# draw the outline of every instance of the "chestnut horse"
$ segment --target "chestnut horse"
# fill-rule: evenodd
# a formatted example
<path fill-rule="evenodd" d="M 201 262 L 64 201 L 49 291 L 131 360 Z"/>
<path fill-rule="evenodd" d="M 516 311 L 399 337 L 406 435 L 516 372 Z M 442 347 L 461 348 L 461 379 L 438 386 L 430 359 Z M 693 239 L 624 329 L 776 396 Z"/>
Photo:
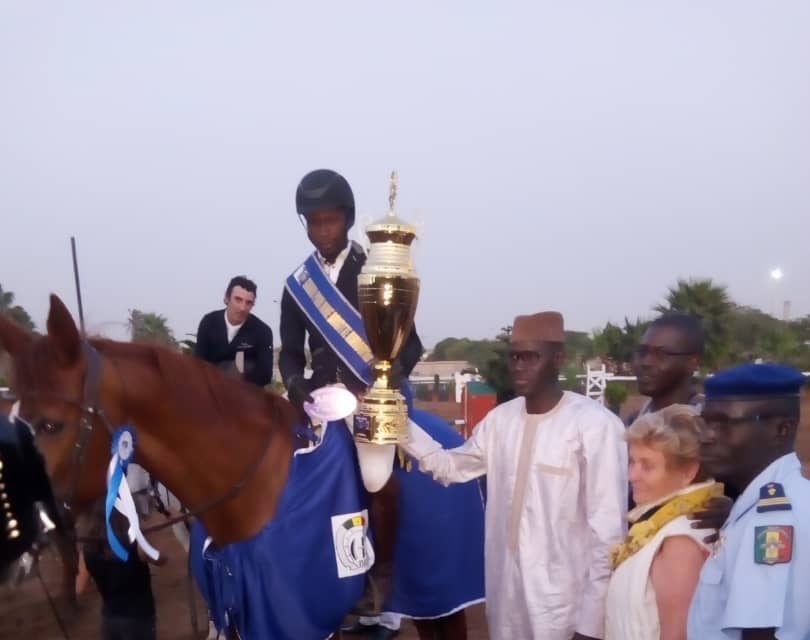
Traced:
<path fill-rule="evenodd" d="M 295 411 L 285 399 L 233 379 L 206 363 L 160 346 L 117 342 L 101 339 L 83 340 L 70 313 L 58 297 L 51 295 L 46 336 L 32 336 L 0 314 L 0 344 L 12 355 L 15 389 L 21 401 L 21 415 L 32 423 L 56 496 L 75 514 L 90 508 L 105 492 L 112 429 L 126 423 L 135 429 L 138 463 L 176 496 L 197 517 L 217 546 L 248 540 L 259 532 L 274 516 L 288 476 L 294 449 L 302 444 L 294 434 Z M 371 499 L 372 522 L 383 547 L 377 549 L 377 559 L 383 563 L 393 555 L 392 519 L 396 511 L 396 492 L 390 489 Z M 421 639 L 466 638 L 464 610 L 441 619 L 416 621 Z"/>

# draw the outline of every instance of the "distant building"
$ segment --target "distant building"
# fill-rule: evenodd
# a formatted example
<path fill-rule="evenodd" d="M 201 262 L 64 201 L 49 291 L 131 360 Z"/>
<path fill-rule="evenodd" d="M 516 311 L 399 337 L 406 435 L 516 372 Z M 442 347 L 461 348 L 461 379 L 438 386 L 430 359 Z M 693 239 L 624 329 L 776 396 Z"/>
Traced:
<path fill-rule="evenodd" d="M 440 416 L 457 427 L 465 437 L 469 437 L 472 429 L 496 403 L 495 390 L 484 383 L 476 367 L 465 361 L 420 361 L 415 367 L 410 377 L 410 381 L 414 389 L 416 404 L 422 409 Z"/>

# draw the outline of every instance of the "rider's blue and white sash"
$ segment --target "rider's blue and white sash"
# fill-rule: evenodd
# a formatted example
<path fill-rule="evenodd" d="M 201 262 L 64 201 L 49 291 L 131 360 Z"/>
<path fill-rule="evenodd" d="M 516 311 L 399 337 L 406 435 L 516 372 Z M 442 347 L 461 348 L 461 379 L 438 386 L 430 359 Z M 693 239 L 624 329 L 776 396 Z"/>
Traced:
<path fill-rule="evenodd" d="M 365 331 L 359 311 L 349 303 L 337 287 L 328 277 L 314 253 L 286 279 L 285 287 L 305 315 L 315 326 L 323 338 L 357 378 L 369 385 L 373 382 L 371 366 L 374 358 Z"/>

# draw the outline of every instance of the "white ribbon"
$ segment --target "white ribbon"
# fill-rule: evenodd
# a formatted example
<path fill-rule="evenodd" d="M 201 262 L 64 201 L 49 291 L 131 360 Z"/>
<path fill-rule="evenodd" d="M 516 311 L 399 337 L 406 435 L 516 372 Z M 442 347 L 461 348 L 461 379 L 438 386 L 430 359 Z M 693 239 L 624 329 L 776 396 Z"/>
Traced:
<path fill-rule="evenodd" d="M 128 535 L 130 544 L 136 540 L 138 545 L 148 557 L 154 561 L 158 561 L 161 553 L 148 542 L 140 528 L 139 517 L 129 485 L 126 472 L 124 473 L 118 488 L 118 495 L 115 501 L 115 507 L 127 520 L 129 524 Z M 109 483 L 116 468 L 120 463 L 118 454 L 114 454 L 108 468 L 107 481 Z"/>

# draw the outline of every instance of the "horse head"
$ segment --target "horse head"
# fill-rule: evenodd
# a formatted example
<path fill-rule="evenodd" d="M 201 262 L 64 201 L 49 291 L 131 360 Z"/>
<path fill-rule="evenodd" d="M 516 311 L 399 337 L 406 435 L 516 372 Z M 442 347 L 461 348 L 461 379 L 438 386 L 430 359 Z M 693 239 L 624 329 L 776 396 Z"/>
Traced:
<path fill-rule="evenodd" d="M 32 426 L 57 498 L 76 513 L 88 509 L 104 494 L 112 433 L 126 423 L 136 431 L 136 460 L 201 519 L 216 542 L 247 538 L 272 516 L 286 480 L 292 453 L 294 410 L 285 399 L 229 377 L 207 363 L 161 346 L 84 339 L 62 301 L 52 294 L 45 336 L 34 336 L 22 330 L 9 319 L 0 316 L 0 344 L 12 355 L 12 385 L 20 402 L 20 416 Z"/>
<path fill-rule="evenodd" d="M 44 457 L 48 474 L 58 500 L 71 503 L 70 507 L 85 508 L 104 492 L 104 475 L 80 473 L 79 464 L 102 464 L 109 448 L 109 436 L 98 415 L 89 415 L 84 387 L 88 371 L 88 361 L 82 338 L 70 313 L 58 297 L 52 294 L 47 324 L 47 333 L 41 336 L 28 333 L 7 317 L 0 315 L 0 345 L 10 354 L 12 361 L 12 386 L 20 403 L 19 416 L 30 424 L 35 434 L 37 447 Z M 81 437 L 82 425 L 88 423 L 87 438 Z"/>

